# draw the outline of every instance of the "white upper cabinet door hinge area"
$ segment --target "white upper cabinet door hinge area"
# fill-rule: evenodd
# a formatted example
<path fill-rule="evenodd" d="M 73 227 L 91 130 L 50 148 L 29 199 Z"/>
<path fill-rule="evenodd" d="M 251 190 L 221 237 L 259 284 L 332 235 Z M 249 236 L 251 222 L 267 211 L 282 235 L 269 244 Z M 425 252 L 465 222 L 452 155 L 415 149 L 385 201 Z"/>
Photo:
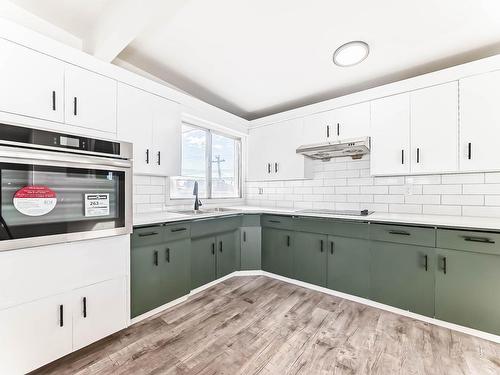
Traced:
<path fill-rule="evenodd" d="M 410 92 L 410 111 L 411 117 L 410 121 L 411 133 L 411 173 L 437 173 L 456 172 L 458 168 L 458 81 L 448 83 Z"/>
<path fill-rule="evenodd" d="M 500 152 L 498 152 L 498 145 L 500 137 L 500 70 L 465 78 L 459 81 L 460 93 L 460 127 L 459 158 L 461 171 L 500 171 Z"/>
<path fill-rule="evenodd" d="M 68 124 L 96 130 L 103 132 L 116 134 L 117 122 L 117 82 L 112 79 L 72 65 L 67 65 L 65 73 L 65 122 Z"/>
<path fill-rule="evenodd" d="M 5 40 L 0 39 L 0 80 L 3 88 L 0 92 L 0 111 L 6 112 L 62 123 L 64 119 L 64 74 L 65 64 L 61 61 Z"/>

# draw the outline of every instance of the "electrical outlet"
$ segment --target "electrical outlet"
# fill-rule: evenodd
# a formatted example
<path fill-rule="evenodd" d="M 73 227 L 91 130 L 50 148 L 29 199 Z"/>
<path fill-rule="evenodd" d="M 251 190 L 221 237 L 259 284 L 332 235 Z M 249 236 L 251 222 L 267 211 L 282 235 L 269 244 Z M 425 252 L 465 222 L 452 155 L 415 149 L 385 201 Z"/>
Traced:
<path fill-rule="evenodd" d="M 258 189 L 258 193 L 259 195 L 263 195 L 264 191 L 262 187 L 259 187 Z"/>

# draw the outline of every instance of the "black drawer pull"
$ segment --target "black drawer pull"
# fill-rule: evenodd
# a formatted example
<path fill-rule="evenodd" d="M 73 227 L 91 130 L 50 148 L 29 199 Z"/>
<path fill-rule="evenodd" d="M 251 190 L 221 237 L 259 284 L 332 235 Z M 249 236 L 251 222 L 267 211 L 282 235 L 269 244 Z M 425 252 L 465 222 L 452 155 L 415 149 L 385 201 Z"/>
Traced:
<path fill-rule="evenodd" d="M 54 91 L 52 91 L 52 110 L 55 111 L 56 111 L 56 92 Z"/>
<path fill-rule="evenodd" d="M 471 160 L 472 158 L 472 144 L 470 143 L 468 143 L 468 159 Z"/>
<path fill-rule="evenodd" d="M 340 136 L 340 125 L 341 124 L 337 123 L 337 135 Z"/>
<path fill-rule="evenodd" d="M 417 161 L 416 159 L 417 163 L 420 163 L 420 150 L 418 147 L 416 152 L 417 157 L 416 155 Z"/>
<path fill-rule="evenodd" d="M 287 247 L 290 247 L 290 237 L 291 236 L 287 235 Z"/>
<path fill-rule="evenodd" d="M 158 251 L 155 250 L 154 253 L 154 265 L 157 266 L 158 266 Z"/>
<path fill-rule="evenodd" d="M 271 172 L 271 165 L 269 162 L 267 165 L 268 174 L 272 173 Z"/>
<path fill-rule="evenodd" d="M 74 116 L 77 116 L 77 97 L 74 97 L 74 109 L 73 107 L 74 111 L 72 112 L 74 112 Z"/>
<path fill-rule="evenodd" d="M 215 255 L 215 243 L 212 243 L 212 255 Z"/>
<path fill-rule="evenodd" d="M 159 150 L 157 153 L 157 164 L 160 165 L 161 165 L 161 153 Z"/>
<path fill-rule="evenodd" d="M 428 255 L 426 255 L 428 254 L 424 255 L 424 263 L 425 271 L 428 271 Z"/>
<path fill-rule="evenodd" d="M 59 326 L 62 327 L 64 326 L 64 309 L 63 305 L 60 305 L 59 308 Z"/>
<path fill-rule="evenodd" d="M 442 259 L 442 270 L 445 275 L 447 272 L 447 259 L 448 258 L 444 257 Z"/>
<path fill-rule="evenodd" d="M 186 228 L 182 227 L 184 228 L 177 228 L 171 229 L 172 234 L 173 233 L 178 232 L 185 231 L 188 229 Z"/>
<path fill-rule="evenodd" d="M 322 239 L 320 242 L 320 251 L 323 252 L 324 250 L 324 242 Z"/>
<path fill-rule="evenodd" d="M 141 237 L 145 237 L 157 235 L 159 234 L 156 232 L 148 232 L 146 233 L 139 233 L 139 235 L 137 236 Z"/>
<path fill-rule="evenodd" d="M 335 242 L 331 241 L 330 246 L 330 251 L 333 256 L 334 253 L 334 243 Z"/>
<path fill-rule="evenodd" d="M 166 251 L 166 260 L 169 264 L 170 262 L 170 248 L 167 248 Z"/>
<path fill-rule="evenodd" d="M 146 163 L 149 164 L 149 149 L 147 149 L 146 152 Z"/>
<path fill-rule="evenodd" d="M 86 318 L 87 316 L 87 298 L 85 297 L 84 296 L 82 301 L 83 307 L 83 317 Z"/>
<path fill-rule="evenodd" d="M 246 242 L 246 231 L 244 231 L 243 234 L 243 242 Z"/>
<path fill-rule="evenodd" d="M 403 164 L 405 164 L 404 157 L 404 150 L 401 150 L 401 164 L 405 165 Z"/>
<path fill-rule="evenodd" d="M 495 244 L 495 241 L 485 237 L 479 237 L 465 236 L 464 239 L 465 241 L 474 242 L 484 243 L 491 244 Z"/>
<path fill-rule="evenodd" d="M 391 234 L 396 235 L 410 236 L 411 235 L 410 233 L 405 231 L 400 231 L 392 230 L 388 232 Z"/>
<path fill-rule="evenodd" d="M 280 224 L 281 222 L 282 221 L 274 220 L 269 220 L 270 223 L 275 223 Z"/>
<path fill-rule="evenodd" d="M 219 244 L 219 250 L 221 254 L 223 251 L 223 243 L 221 240 Z"/>
<path fill-rule="evenodd" d="M 326 128 L 327 138 L 331 137 L 330 136 L 330 127 L 328 124 Z"/>

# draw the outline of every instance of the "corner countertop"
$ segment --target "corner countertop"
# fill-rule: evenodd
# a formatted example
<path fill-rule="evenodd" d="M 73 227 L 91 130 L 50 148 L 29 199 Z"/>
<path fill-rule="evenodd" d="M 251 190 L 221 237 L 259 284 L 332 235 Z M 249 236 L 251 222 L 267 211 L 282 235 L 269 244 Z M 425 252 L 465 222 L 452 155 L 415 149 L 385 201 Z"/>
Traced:
<path fill-rule="evenodd" d="M 337 215 L 318 213 L 309 213 L 299 212 L 302 210 L 287 208 L 277 208 L 246 206 L 232 206 L 230 211 L 194 215 L 182 214 L 167 211 L 151 213 L 143 213 L 134 215 L 134 226 L 141 226 L 175 222 L 186 221 L 216 217 L 220 217 L 229 216 L 237 214 L 273 214 L 306 217 L 335 219 L 379 223 L 408 224 L 448 228 L 472 229 L 483 230 L 500 231 L 500 218 L 471 217 L 459 216 L 432 215 L 414 214 L 380 213 L 376 212 L 368 216 L 359 216 Z"/>

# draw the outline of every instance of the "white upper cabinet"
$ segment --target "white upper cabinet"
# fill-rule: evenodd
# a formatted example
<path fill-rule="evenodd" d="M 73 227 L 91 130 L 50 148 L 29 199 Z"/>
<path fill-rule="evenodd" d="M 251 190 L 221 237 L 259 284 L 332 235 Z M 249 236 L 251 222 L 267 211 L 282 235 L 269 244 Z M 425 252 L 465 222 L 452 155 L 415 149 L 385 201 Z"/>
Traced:
<path fill-rule="evenodd" d="M 410 151 L 410 97 L 409 93 L 401 94 L 371 101 L 371 154 L 370 158 L 372 175 L 388 175 L 409 174 L 410 170 L 409 149 Z"/>
<path fill-rule="evenodd" d="M 500 71 L 463 78 L 459 81 L 460 91 L 460 138 L 459 147 L 460 171 L 483 171 L 500 170 L 500 152 L 498 152 L 498 145 L 500 137 Z"/>
<path fill-rule="evenodd" d="M 410 117 L 411 139 L 411 173 L 437 173 L 456 172 L 458 168 L 458 81 L 448 83 L 419 90 L 410 93 Z"/>
<path fill-rule="evenodd" d="M 65 75 L 65 122 L 68 124 L 92 129 L 109 133 L 116 133 L 117 117 L 116 111 L 117 105 L 117 82 L 114 80 L 87 70 L 71 65 L 67 65 Z"/>
<path fill-rule="evenodd" d="M 296 149 L 304 142 L 303 137 L 303 123 L 302 119 L 295 119 L 250 130 L 248 140 L 248 180 L 258 181 L 273 180 L 283 180 L 312 178 L 312 161 L 296 153 Z"/>
<path fill-rule="evenodd" d="M 358 104 L 337 109 L 334 112 L 333 121 L 334 119 L 333 128 L 333 138 L 340 140 L 369 136 L 370 124 L 370 103 L 368 102 Z"/>
<path fill-rule="evenodd" d="M 64 72 L 65 64 L 58 60 L 10 42 L 0 39 L 0 80 L 3 88 L 0 92 L 0 111 L 8 112 L 62 123 L 64 119 Z"/>
<path fill-rule="evenodd" d="M 151 174 L 169 176 L 180 175 L 181 163 L 181 121 L 180 106 L 176 103 L 128 85 L 119 83 L 118 88 L 118 136 L 120 140 L 132 142 L 134 147 L 134 173 L 141 174 Z"/>
<path fill-rule="evenodd" d="M 182 127 L 180 106 L 176 103 L 158 96 L 153 95 L 153 121 L 152 132 L 153 138 L 152 142 L 153 158 L 152 163 L 159 174 L 167 176 L 181 176 L 181 151 Z"/>
<path fill-rule="evenodd" d="M 327 111 L 313 114 L 303 118 L 303 140 L 302 144 L 312 144 L 326 142 L 330 140 L 334 140 L 334 128 L 333 111 Z"/>

